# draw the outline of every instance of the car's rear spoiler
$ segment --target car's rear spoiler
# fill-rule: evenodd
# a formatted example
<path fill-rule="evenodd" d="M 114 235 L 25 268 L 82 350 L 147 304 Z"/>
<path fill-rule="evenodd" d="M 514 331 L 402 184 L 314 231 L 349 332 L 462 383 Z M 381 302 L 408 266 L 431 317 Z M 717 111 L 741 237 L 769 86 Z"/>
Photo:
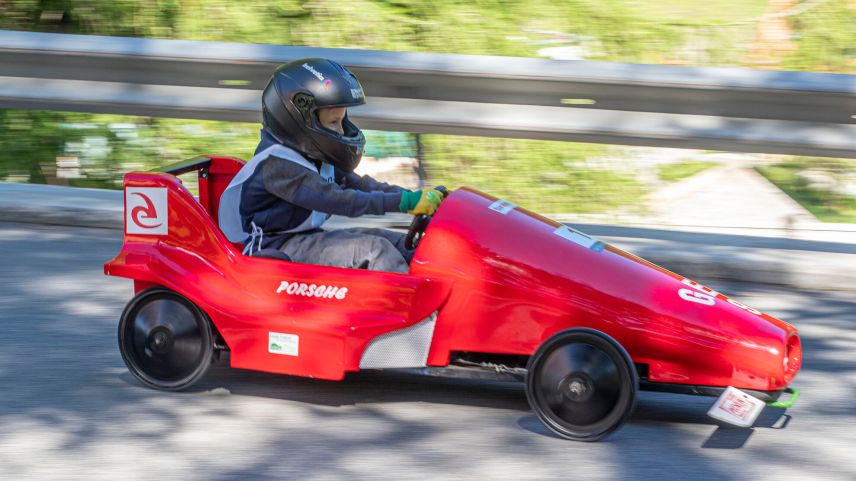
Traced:
<path fill-rule="evenodd" d="M 202 174 L 207 172 L 211 165 L 212 160 L 211 157 L 203 156 L 198 156 L 196 157 L 177 162 L 158 168 L 150 170 L 153 172 L 157 172 L 166 173 L 177 176 L 194 171 L 200 171 L 200 175 L 202 178 Z"/>
<path fill-rule="evenodd" d="M 210 156 L 200 156 L 177 162 L 152 170 L 151 172 L 165 173 L 175 176 L 198 171 L 199 201 L 216 222 L 218 219 L 219 199 L 226 187 L 244 164 L 242 160 L 230 157 Z"/>

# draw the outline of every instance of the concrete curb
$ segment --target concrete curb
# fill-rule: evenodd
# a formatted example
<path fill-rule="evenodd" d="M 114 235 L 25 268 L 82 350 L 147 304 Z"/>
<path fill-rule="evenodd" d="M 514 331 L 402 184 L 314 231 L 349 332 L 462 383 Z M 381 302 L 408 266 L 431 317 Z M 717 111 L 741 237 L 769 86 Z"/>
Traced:
<path fill-rule="evenodd" d="M 75 188 L 45 185 L 5 183 L 0 183 L 0 221 L 46 224 L 119 229 L 123 228 L 123 211 L 124 205 L 121 191 Z"/>
<path fill-rule="evenodd" d="M 662 229 L 571 223 L 578 229 L 680 274 L 695 279 L 715 279 L 786 286 L 799 289 L 856 291 L 856 243 L 845 243 L 713 233 L 684 232 Z M 0 183 L 0 221 L 117 229 L 123 226 L 122 192 L 40 185 Z M 410 216 L 401 215 L 367 216 L 359 219 L 331 218 L 332 227 L 364 226 L 402 228 L 409 224 Z"/>

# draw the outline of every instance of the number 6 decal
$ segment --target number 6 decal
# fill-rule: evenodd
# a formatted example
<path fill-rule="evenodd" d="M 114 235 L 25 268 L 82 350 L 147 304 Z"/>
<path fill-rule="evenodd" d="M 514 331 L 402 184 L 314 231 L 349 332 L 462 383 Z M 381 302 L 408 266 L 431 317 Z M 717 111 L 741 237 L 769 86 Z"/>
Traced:
<path fill-rule="evenodd" d="M 719 294 L 718 292 L 689 279 L 683 278 L 681 282 L 692 289 L 684 288 L 678 289 L 678 295 L 683 299 L 687 301 L 704 305 L 711 306 L 715 305 L 716 298 Z M 762 312 L 738 301 L 726 297 L 725 300 L 735 306 L 756 315 L 762 315 Z"/>
<path fill-rule="evenodd" d="M 687 278 L 683 278 L 681 282 L 692 289 L 682 288 L 678 290 L 678 295 L 683 299 L 687 301 L 704 305 L 709 306 L 715 305 L 716 301 L 717 292 L 709 288 Z"/>
<path fill-rule="evenodd" d="M 707 294 L 706 294 L 692 290 L 692 289 L 683 288 L 678 291 L 678 295 L 683 299 L 688 301 L 705 305 L 710 306 L 715 305 L 715 298 Z"/>

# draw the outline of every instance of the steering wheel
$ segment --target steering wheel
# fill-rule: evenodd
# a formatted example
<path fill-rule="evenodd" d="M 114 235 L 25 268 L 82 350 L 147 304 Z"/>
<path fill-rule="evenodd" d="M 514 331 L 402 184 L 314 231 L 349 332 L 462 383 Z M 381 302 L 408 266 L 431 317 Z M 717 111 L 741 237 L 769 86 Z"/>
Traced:
<path fill-rule="evenodd" d="M 414 215 L 414 216 L 404 240 L 404 245 L 406 249 L 411 250 L 415 249 L 418 245 L 431 219 L 431 216 L 420 214 Z"/>
<path fill-rule="evenodd" d="M 432 217 L 424 214 L 418 214 L 414 216 L 404 240 L 405 249 L 412 250 L 417 247 Z M 441 192 L 445 198 L 449 195 L 449 191 L 443 186 L 439 186 L 434 189 Z"/>

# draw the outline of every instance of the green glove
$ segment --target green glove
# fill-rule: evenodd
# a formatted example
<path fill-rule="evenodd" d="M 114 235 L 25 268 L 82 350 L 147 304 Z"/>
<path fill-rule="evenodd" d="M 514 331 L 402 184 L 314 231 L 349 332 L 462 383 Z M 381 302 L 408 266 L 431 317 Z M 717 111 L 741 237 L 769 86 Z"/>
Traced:
<path fill-rule="evenodd" d="M 428 215 L 433 215 L 442 201 L 444 197 L 442 193 L 434 189 L 428 190 L 402 191 L 401 196 L 401 200 L 399 206 L 400 211 L 415 215 L 421 214 Z"/>

